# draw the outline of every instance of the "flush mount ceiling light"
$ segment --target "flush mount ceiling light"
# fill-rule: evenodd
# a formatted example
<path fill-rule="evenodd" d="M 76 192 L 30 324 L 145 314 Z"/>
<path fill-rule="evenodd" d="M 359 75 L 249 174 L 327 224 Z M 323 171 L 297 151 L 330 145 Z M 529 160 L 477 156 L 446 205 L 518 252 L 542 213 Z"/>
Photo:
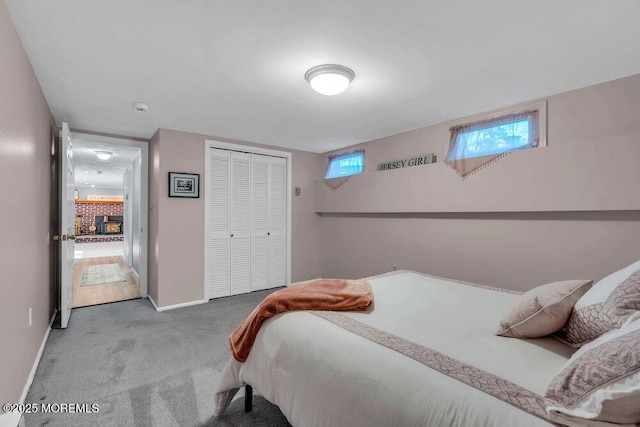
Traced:
<path fill-rule="evenodd" d="M 95 151 L 96 156 L 101 160 L 107 160 L 111 158 L 113 154 L 112 152 L 108 151 Z"/>
<path fill-rule="evenodd" d="M 316 66 L 308 70 L 305 74 L 305 78 L 314 90 L 324 95 L 336 95 L 346 90 L 351 82 L 355 77 L 355 73 L 351 69 L 341 65 L 331 64 L 325 64 Z"/>

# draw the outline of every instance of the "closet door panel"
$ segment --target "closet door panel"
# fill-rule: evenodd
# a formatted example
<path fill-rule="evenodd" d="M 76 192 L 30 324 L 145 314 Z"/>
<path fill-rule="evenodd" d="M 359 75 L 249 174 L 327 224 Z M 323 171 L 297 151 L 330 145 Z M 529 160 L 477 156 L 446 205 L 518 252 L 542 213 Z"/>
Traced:
<path fill-rule="evenodd" d="M 273 157 L 270 159 L 269 180 L 269 217 L 270 221 L 269 240 L 269 287 L 285 286 L 286 278 L 286 201 L 287 167 L 285 158 Z"/>
<path fill-rule="evenodd" d="M 250 153 L 231 152 L 231 230 L 234 235 L 249 235 L 250 231 L 250 223 L 251 211 L 250 202 L 250 186 L 251 172 Z"/>
<path fill-rule="evenodd" d="M 251 241 L 251 291 L 262 290 L 270 287 L 269 284 L 269 241 L 267 236 L 252 236 Z"/>
<path fill-rule="evenodd" d="M 269 229 L 269 202 L 268 197 L 269 169 L 270 157 L 263 155 L 251 154 L 251 289 L 252 291 L 265 289 L 269 287 L 269 243 L 268 239 Z"/>
<path fill-rule="evenodd" d="M 286 285 L 286 273 L 285 275 L 286 267 L 286 241 L 285 236 L 270 236 L 269 249 L 269 275 L 270 281 L 269 288 L 284 286 Z"/>
<path fill-rule="evenodd" d="M 230 207 L 229 202 L 230 194 L 229 190 L 230 178 L 230 151 L 215 149 L 210 149 L 210 166 L 207 199 L 209 215 L 208 257 L 207 264 L 208 281 L 207 288 L 207 298 L 214 298 L 230 295 L 229 281 L 230 277 L 229 246 L 230 223 L 229 212 Z"/>
<path fill-rule="evenodd" d="M 208 262 L 209 276 L 208 294 L 207 299 L 216 298 L 230 295 L 230 281 L 229 238 L 224 239 L 211 239 L 209 242 L 209 258 Z"/>
<path fill-rule="evenodd" d="M 251 266 L 250 249 L 250 240 L 248 237 L 244 238 L 235 238 L 235 236 L 230 239 L 231 245 L 230 255 L 231 279 L 231 295 L 246 293 L 251 292 L 250 283 L 250 270 Z"/>
<path fill-rule="evenodd" d="M 251 244 L 250 240 L 251 228 L 251 155 L 247 153 L 231 151 L 231 160 L 231 225 L 230 240 L 231 244 L 230 257 L 230 267 L 231 271 L 230 278 L 231 295 L 250 292 Z"/>

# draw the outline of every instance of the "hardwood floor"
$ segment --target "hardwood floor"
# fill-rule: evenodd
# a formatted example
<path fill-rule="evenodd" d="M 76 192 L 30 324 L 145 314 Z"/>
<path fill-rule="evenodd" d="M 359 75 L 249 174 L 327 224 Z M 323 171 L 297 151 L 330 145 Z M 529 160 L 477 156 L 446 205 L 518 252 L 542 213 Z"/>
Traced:
<path fill-rule="evenodd" d="M 121 256 L 106 257 L 82 259 L 77 259 L 74 264 L 72 287 L 72 307 L 74 308 L 119 301 L 131 299 L 140 298 L 140 288 L 136 276 L 131 267 L 125 265 Z M 83 267 L 89 265 L 113 264 L 111 263 L 118 263 L 127 280 L 124 282 L 111 283 L 85 286 L 80 286 L 82 279 Z"/>

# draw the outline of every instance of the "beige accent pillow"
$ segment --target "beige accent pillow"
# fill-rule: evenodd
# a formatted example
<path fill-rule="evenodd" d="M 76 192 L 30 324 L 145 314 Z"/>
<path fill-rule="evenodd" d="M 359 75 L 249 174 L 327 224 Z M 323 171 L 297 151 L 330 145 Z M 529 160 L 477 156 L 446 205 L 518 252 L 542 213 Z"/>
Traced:
<path fill-rule="evenodd" d="M 501 336 L 519 338 L 537 338 L 552 334 L 565 326 L 575 304 L 581 296 L 585 294 L 594 282 L 590 280 L 569 280 L 549 283 L 539 286 L 524 293 L 509 310 L 501 320 L 499 329 L 496 334 Z"/>
<path fill-rule="evenodd" d="M 640 321 L 634 321 L 619 329 L 606 333 L 594 341 L 585 345 L 572 356 L 548 387 L 545 395 L 548 405 L 546 409 L 552 420 L 569 426 L 635 425 L 640 422 Z"/>

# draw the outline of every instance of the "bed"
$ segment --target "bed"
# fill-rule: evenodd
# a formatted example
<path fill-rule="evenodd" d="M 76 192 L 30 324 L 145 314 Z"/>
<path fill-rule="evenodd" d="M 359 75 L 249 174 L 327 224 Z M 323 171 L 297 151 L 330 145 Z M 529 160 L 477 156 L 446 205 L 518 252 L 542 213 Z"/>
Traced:
<path fill-rule="evenodd" d="M 280 407 L 283 413 L 294 426 L 505 426 L 552 426 L 544 410 L 544 389 L 576 350 L 552 338 L 518 339 L 495 336 L 495 332 L 501 318 L 518 297 L 517 293 L 406 271 L 398 271 L 366 279 L 371 285 L 374 297 L 374 306 L 365 312 L 291 312 L 280 314 L 264 322 L 245 364 L 232 359 L 224 369 L 216 391 L 217 414 L 222 413 L 242 385 L 249 384 L 268 400 Z"/>

